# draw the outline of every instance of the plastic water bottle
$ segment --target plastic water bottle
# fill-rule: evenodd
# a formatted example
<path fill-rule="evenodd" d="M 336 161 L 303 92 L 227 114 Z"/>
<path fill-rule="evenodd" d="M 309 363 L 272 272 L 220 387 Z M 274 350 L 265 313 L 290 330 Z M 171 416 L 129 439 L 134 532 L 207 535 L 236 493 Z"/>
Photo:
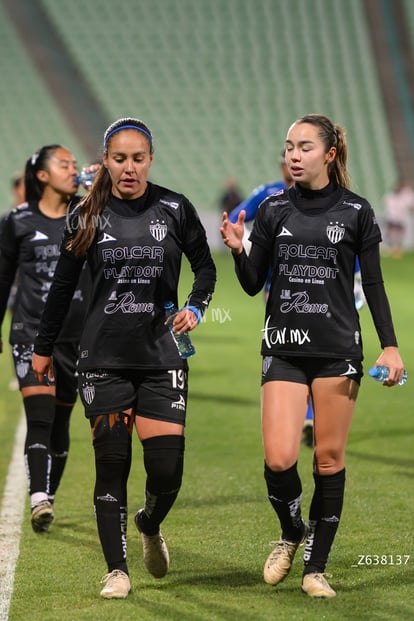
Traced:
<path fill-rule="evenodd" d="M 80 174 L 76 179 L 77 183 L 82 185 L 87 189 L 89 189 L 92 185 L 97 171 L 95 170 L 91 172 L 86 172 L 85 170 L 81 170 Z"/>
<path fill-rule="evenodd" d="M 369 369 L 368 374 L 378 382 L 383 382 L 387 380 L 389 375 L 389 371 L 388 367 L 382 366 L 378 366 Z M 406 383 L 408 374 L 406 370 L 404 370 L 402 378 L 399 383 L 400 386 Z"/>
<path fill-rule="evenodd" d="M 181 334 L 174 332 L 172 324 L 172 320 L 175 314 L 178 312 L 172 301 L 164 302 L 165 316 L 167 320 L 171 318 L 169 323 L 167 324 L 174 341 L 177 347 L 179 354 L 181 358 L 185 359 L 195 354 L 196 352 L 189 335 L 187 331 Z"/>

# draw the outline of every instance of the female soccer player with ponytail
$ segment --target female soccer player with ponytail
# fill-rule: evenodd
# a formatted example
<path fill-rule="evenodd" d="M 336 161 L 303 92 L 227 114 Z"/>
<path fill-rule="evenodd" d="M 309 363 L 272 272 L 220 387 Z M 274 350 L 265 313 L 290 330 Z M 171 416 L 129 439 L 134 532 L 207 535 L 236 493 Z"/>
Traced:
<path fill-rule="evenodd" d="M 262 289 L 270 266 L 272 272 L 262 342 L 262 430 L 265 458 L 264 474 L 270 502 L 279 519 L 282 531 L 281 538 L 265 563 L 264 580 L 275 586 L 287 577 L 299 545 L 305 541 L 302 589 L 311 597 L 333 598 L 336 594 L 324 577 L 329 554 L 340 521 L 345 485 L 345 449 L 362 373 L 362 350 L 359 320 L 354 297 L 354 273 L 357 256 L 360 263 L 364 291 L 383 350 L 376 363 L 389 367 L 390 373 L 385 385 L 394 387 L 401 379 L 404 366 L 398 351 L 390 310 L 381 275 L 379 247 L 381 236 L 373 211 L 367 200 L 349 191 L 349 178 L 346 166 L 347 148 L 343 129 L 322 115 L 310 114 L 295 121 L 288 131 L 285 143 L 285 159 L 295 186 L 268 197 L 260 206 L 250 238 L 252 245 L 249 257 L 243 249 L 244 211 L 233 225 L 224 213 L 221 231 L 225 243 L 233 252 L 238 279 L 247 294 L 255 295 Z M 303 422 L 310 397 L 314 407 L 314 491 L 309 513 L 309 529 L 303 520 L 301 510 L 302 488 L 297 468 Z"/>
<path fill-rule="evenodd" d="M 68 300 L 69 313 L 65 324 L 57 336 L 54 351 L 56 384 L 46 386 L 34 376 L 31 366 L 34 341 L 59 255 L 60 246 L 67 215 L 69 202 L 74 200 L 78 186 L 76 161 L 69 150 L 59 144 L 45 145 L 27 161 L 25 171 L 26 201 L 8 214 L 2 225 L 0 240 L 0 326 L 4 318 L 9 293 L 18 269 L 19 281 L 11 322 L 10 341 L 18 382 L 22 394 L 27 424 L 27 430 L 24 451 L 31 503 L 31 524 L 36 533 L 46 532 L 54 518 L 54 499 L 66 463 L 69 447 L 69 420 L 77 395 L 76 367 L 80 332 L 86 305 L 88 284 L 87 275 L 83 276 L 72 300 Z"/>
<path fill-rule="evenodd" d="M 196 327 L 208 305 L 215 285 L 216 271 L 206 239 L 205 231 L 193 206 L 183 195 L 149 182 L 148 175 L 153 158 L 153 143 L 151 131 L 141 120 L 124 117 L 109 126 L 104 135 L 103 164 L 87 197 L 79 204 L 76 216 L 67 227 L 59 261 L 36 341 L 33 368 L 39 380 L 45 375 L 52 376 L 52 348 L 84 261 L 90 264 L 93 282 L 91 299 L 80 345 L 79 380 L 80 393 L 92 431 L 96 470 L 94 497 L 98 531 L 108 569 L 100 595 L 105 598 L 126 598 L 131 588 L 126 553 L 127 511 L 127 485 L 131 461 L 131 438 L 134 425 L 142 445 L 145 470 L 147 475 L 144 507 L 135 514 L 135 522 L 143 543 L 144 561 L 149 572 L 156 578 L 162 578 L 169 569 L 169 553 L 160 529 L 180 490 L 183 470 L 188 364 L 181 358 L 165 320 L 164 302 L 171 301 L 178 307 L 178 287 L 182 255 L 187 256 L 194 274 L 194 281 L 185 306 L 174 318 L 174 331 L 191 331 Z"/>

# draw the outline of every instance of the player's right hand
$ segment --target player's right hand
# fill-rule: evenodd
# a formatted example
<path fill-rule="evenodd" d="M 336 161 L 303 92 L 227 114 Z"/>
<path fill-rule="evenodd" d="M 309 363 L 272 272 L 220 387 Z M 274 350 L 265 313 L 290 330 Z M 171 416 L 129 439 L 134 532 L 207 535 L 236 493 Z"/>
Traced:
<path fill-rule="evenodd" d="M 240 254 L 243 250 L 244 221 L 246 214 L 245 210 L 241 210 L 238 216 L 238 219 L 236 223 L 230 223 L 227 212 L 223 212 L 222 225 L 220 229 L 224 244 L 232 250 L 236 254 Z"/>

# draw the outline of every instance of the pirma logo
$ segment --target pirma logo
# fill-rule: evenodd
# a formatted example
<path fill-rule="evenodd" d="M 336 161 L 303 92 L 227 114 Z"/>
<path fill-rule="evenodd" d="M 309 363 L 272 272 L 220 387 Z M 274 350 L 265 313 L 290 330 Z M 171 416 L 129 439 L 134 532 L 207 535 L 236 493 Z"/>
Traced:
<path fill-rule="evenodd" d="M 98 244 L 111 241 L 116 241 L 116 238 L 112 236 L 105 232 L 103 232 L 103 236 L 102 237 L 97 243 Z"/>
<path fill-rule="evenodd" d="M 176 409 L 183 410 L 181 411 L 185 410 L 186 404 L 185 400 L 183 396 L 184 395 L 180 395 L 179 400 L 171 403 L 171 408 Z"/>
<path fill-rule="evenodd" d="M 47 240 L 48 238 L 49 237 L 45 234 L 37 230 L 36 231 L 34 235 L 31 240 L 32 241 Z"/>

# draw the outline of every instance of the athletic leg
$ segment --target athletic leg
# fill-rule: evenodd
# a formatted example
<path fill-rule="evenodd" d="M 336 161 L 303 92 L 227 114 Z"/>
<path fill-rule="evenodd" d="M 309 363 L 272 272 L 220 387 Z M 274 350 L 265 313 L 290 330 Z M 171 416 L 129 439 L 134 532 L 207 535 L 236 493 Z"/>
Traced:
<path fill-rule="evenodd" d="M 184 437 L 187 391 L 187 371 L 183 369 L 173 369 L 167 372 L 149 373 L 142 377 L 139 385 L 137 402 L 138 412 L 135 419 L 137 432 L 143 447 L 144 466 L 146 471 L 145 500 L 144 507 L 135 515 L 135 522 L 140 534 L 143 545 L 144 561 L 148 571 L 156 578 L 161 578 L 167 573 L 169 566 L 169 552 L 159 528 L 171 509 L 178 495 L 181 485 L 183 473 L 185 441 Z"/>
<path fill-rule="evenodd" d="M 306 534 L 306 527 L 302 519 L 301 512 L 302 486 L 297 470 L 297 461 L 299 454 L 302 430 L 309 397 L 309 387 L 305 384 L 287 381 L 269 381 L 262 386 L 262 429 L 265 459 L 265 477 L 269 500 L 279 519 L 282 532 L 281 538 L 265 563 L 264 578 L 267 583 L 275 585 L 282 581 L 289 572 L 297 549 Z"/>
<path fill-rule="evenodd" d="M 179 425 L 160 421 L 153 421 L 149 419 L 137 418 L 137 429 L 143 446 L 144 458 L 144 464 L 147 475 L 145 490 L 145 501 L 143 509 L 139 510 L 135 517 L 135 523 L 141 536 L 145 566 L 151 575 L 156 578 L 163 578 L 169 569 L 169 554 L 167 546 L 160 530 L 160 526 L 172 507 L 178 495 L 181 485 L 183 472 L 185 440 L 183 435 L 183 427 Z M 150 437 L 145 437 L 147 433 L 151 433 Z"/>
<path fill-rule="evenodd" d="M 127 534 L 127 484 L 131 461 L 131 437 L 133 425 L 133 417 L 131 411 L 90 417 L 95 457 L 96 479 L 94 491 L 94 503 L 99 537 L 109 573 L 115 570 L 120 570 L 128 574 L 126 538 Z"/>
<path fill-rule="evenodd" d="M 53 503 L 56 492 L 60 483 L 67 460 L 70 442 L 69 431 L 70 417 L 74 404 L 61 403 L 56 400 L 54 422 L 52 427 L 50 443 L 51 467 L 49 497 L 49 501 Z"/>
<path fill-rule="evenodd" d="M 144 464 L 147 476 L 145 490 L 145 503 L 143 512 L 140 519 L 140 529 L 148 535 L 153 535 L 159 532 L 160 526 L 172 507 L 178 495 L 181 486 L 183 471 L 185 440 L 183 435 L 159 435 L 142 440 L 144 456 Z"/>
<path fill-rule="evenodd" d="M 332 597 L 336 594 L 325 581 L 321 584 L 320 576 L 325 571 L 330 551 L 338 528 L 342 510 L 345 484 L 345 449 L 358 391 L 358 384 L 354 380 L 344 377 L 333 377 L 331 378 L 316 378 L 312 384 L 315 413 L 314 429 L 315 437 L 314 462 L 314 475 L 315 487 L 309 514 L 309 534 L 305 545 L 304 558 L 304 577 L 309 576 L 304 582 L 305 590 L 312 596 Z M 322 595 L 312 595 L 313 588 Z M 316 574 L 317 578 L 316 585 L 311 582 Z"/>
<path fill-rule="evenodd" d="M 24 455 L 31 502 L 31 522 L 34 532 L 41 533 L 46 531 L 54 518 L 53 509 L 48 500 L 50 481 L 51 460 L 50 453 L 50 437 L 55 411 L 55 396 L 37 387 L 22 388 L 23 402 L 26 416 L 27 430 L 24 448 Z"/>
<path fill-rule="evenodd" d="M 79 372 L 79 395 L 85 409 L 85 415 L 90 420 L 95 458 L 96 476 L 94 490 L 94 502 L 98 533 L 103 553 L 107 564 L 108 572 L 101 581 L 105 585 L 100 592 L 101 597 L 108 599 L 126 598 L 131 590 L 131 584 L 128 573 L 127 556 L 127 486 L 131 463 L 132 443 L 131 439 L 134 422 L 134 412 L 132 405 L 136 399 L 136 392 L 128 372 L 100 368 Z"/>
<path fill-rule="evenodd" d="M 56 382 L 56 407 L 54 421 L 51 436 L 51 460 L 50 495 L 49 500 L 53 503 L 55 494 L 59 486 L 67 460 L 70 442 L 70 436 L 69 434 L 71 413 L 75 404 L 78 392 L 77 368 L 78 352 L 78 347 L 76 343 L 68 342 L 60 342 L 55 344 L 54 351 L 54 362 Z"/>

